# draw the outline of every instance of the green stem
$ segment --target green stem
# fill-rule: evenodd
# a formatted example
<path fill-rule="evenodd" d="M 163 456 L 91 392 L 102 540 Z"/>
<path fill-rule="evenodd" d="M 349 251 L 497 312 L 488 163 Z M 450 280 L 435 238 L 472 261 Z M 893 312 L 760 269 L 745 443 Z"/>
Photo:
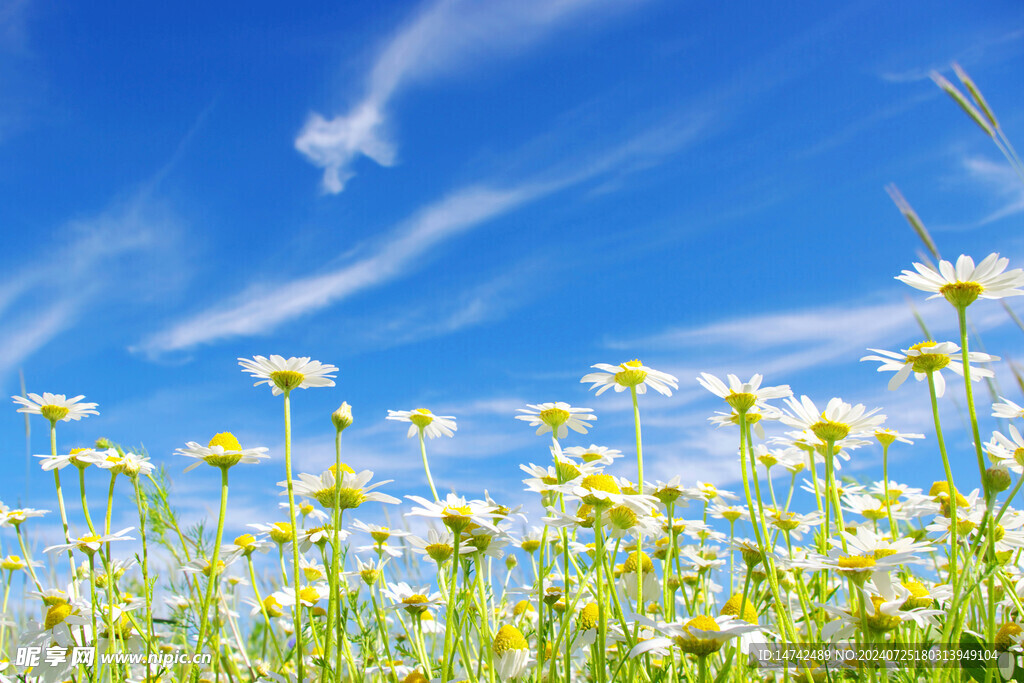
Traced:
<path fill-rule="evenodd" d="M 297 519 L 296 518 L 291 456 L 290 390 L 284 390 L 285 451 L 286 482 L 292 538 L 293 582 L 293 588 L 295 592 L 294 619 L 294 630 L 296 642 L 295 655 L 297 677 L 299 681 L 304 681 L 302 614 L 301 602 L 299 595 L 301 590 Z"/>
<path fill-rule="evenodd" d="M 446 614 L 445 633 L 441 675 L 443 683 L 448 683 L 451 673 L 450 657 L 454 658 L 452 641 L 453 635 L 453 626 L 457 619 L 455 613 L 455 605 L 458 574 L 461 533 L 459 529 L 453 530 L 454 537 L 453 544 L 452 567 L 449 585 L 448 602 L 446 608 Z"/>
<path fill-rule="evenodd" d="M 439 498 L 431 475 L 426 452 L 423 427 L 419 427 L 418 434 L 422 460 L 428 482 L 433 496 L 436 502 L 439 502 Z"/>
<path fill-rule="evenodd" d="M 212 558 L 210 563 L 207 587 L 202 605 L 200 629 L 195 651 L 197 655 L 203 646 L 208 625 L 207 618 L 211 596 L 213 592 L 213 587 L 217 580 L 220 547 L 222 539 L 226 513 L 228 490 L 228 467 L 221 467 L 222 481 L 221 487 L 220 508 L 218 520 L 218 524 Z M 193 672 L 198 675 L 198 666 L 193 665 L 189 675 Z"/>

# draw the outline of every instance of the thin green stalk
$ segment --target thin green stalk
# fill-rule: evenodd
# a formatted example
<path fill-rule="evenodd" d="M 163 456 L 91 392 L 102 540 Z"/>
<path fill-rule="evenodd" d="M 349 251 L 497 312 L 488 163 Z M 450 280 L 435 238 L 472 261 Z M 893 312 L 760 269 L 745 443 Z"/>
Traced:
<path fill-rule="evenodd" d="M 285 450 L 286 484 L 292 537 L 293 583 L 296 598 L 293 613 L 295 622 L 294 629 L 296 642 L 295 654 L 297 677 L 299 681 L 304 681 L 303 641 L 301 600 L 299 600 L 299 594 L 301 590 L 298 533 L 293 482 L 291 455 L 290 390 L 284 390 Z"/>
<path fill-rule="evenodd" d="M 70 544 L 71 540 L 67 514 L 62 492 L 59 472 L 59 468 L 54 467 L 53 471 L 59 511 L 66 543 Z M 70 568 L 70 580 L 73 597 L 77 597 L 77 583 L 74 579 L 76 574 L 75 564 L 71 547 L 67 552 Z M 50 420 L 50 434 L 51 456 L 57 458 L 56 433 L 56 420 Z"/>
<path fill-rule="evenodd" d="M 220 507 L 218 519 L 218 524 L 212 558 L 209 567 L 208 581 L 202 607 L 199 633 L 195 653 L 198 654 L 204 643 L 208 623 L 207 618 L 211 596 L 219 574 L 218 568 L 220 548 L 226 514 L 228 490 L 228 467 L 221 467 L 222 480 L 221 485 Z M 190 677 L 193 673 L 198 676 L 198 667 L 194 663 L 190 670 Z"/>
<path fill-rule="evenodd" d="M 418 434 L 422 460 L 429 486 L 436 503 L 440 501 L 431 475 L 426 452 L 424 436 L 424 427 L 419 427 Z"/>

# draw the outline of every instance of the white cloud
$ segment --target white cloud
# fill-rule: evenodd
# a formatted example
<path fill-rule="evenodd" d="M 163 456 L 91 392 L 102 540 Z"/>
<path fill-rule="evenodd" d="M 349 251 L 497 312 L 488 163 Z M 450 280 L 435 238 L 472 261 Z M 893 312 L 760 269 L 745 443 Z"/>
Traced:
<path fill-rule="evenodd" d="M 418 211 L 369 248 L 352 250 L 367 255 L 329 272 L 268 284 L 265 278 L 229 299 L 143 339 L 133 350 L 155 355 L 167 352 L 185 350 L 204 343 L 237 336 L 265 334 L 284 323 L 332 305 L 358 293 L 411 273 L 436 246 L 531 202 L 605 174 L 628 172 L 654 165 L 696 138 L 705 119 L 686 121 L 673 119 L 644 131 L 622 143 L 571 166 L 563 163 L 530 179 L 504 186 L 474 185 L 460 188 Z M 469 297 L 435 325 L 420 329 L 420 333 L 433 335 L 451 332 L 486 318 L 481 306 L 511 285 L 500 276 L 481 292 L 479 301 Z"/>
<path fill-rule="evenodd" d="M 994 191 L 1002 205 L 976 222 L 970 227 L 981 227 L 1024 211 L 1024 180 L 1003 160 L 994 161 L 984 157 L 967 156 L 963 160 L 963 164 L 970 177 Z"/>
<path fill-rule="evenodd" d="M 595 10 L 607 7 L 625 7 L 635 4 L 606 0 L 490 0 L 486 2 L 471 2 L 467 0 L 438 0 L 431 3 L 385 44 L 368 75 L 365 96 L 346 114 L 328 119 L 318 113 L 313 113 L 295 140 L 295 147 L 315 165 L 324 169 L 323 186 L 328 193 L 340 193 L 353 173 L 351 166 L 358 157 L 366 156 L 383 166 L 391 166 L 396 160 L 396 147 L 389 138 L 388 111 L 391 101 L 399 91 L 412 84 L 478 67 L 485 61 L 523 50 L 562 24 L 586 11 L 592 16 Z"/>
<path fill-rule="evenodd" d="M 134 295 L 150 282 L 166 280 L 151 257 L 157 254 L 164 264 L 177 231 L 175 220 L 158 206 L 136 195 L 127 201 L 117 202 L 95 216 L 70 221 L 56 230 L 48 249 L 38 254 L 25 266 L 13 273 L 0 291 L 0 311 L 7 321 L 0 335 L 0 377 L 4 377 L 61 334 L 73 327 L 87 309 L 105 295 L 116 292 L 115 296 Z M 125 282 L 132 282 L 134 287 L 123 288 Z"/>

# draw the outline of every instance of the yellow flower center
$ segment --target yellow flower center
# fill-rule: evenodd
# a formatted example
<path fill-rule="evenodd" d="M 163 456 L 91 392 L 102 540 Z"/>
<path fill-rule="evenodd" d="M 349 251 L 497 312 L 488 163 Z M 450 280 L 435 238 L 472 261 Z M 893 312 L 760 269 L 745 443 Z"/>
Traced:
<path fill-rule="evenodd" d="M 995 646 L 997 650 L 1004 652 L 1009 651 L 1011 647 L 1019 641 L 1023 630 L 1021 626 L 1013 622 L 1007 622 L 1002 625 L 998 631 L 995 638 Z"/>
<path fill-rule="evenodd" d="M 611 509 L 609 513 L 609 519 L 612 524 L 619 529 L 624 530 L 630 529 L 637 525 L 638 521 L 637 515 L 633 510 L 628 507 L 623 505 L 619 505 Z"/>
<path fill-rule="evenodd" d="M 737 617 L 750 624 L 758 624 L 758 614 L 750 599 L 744 600 L 742 594 L 734 594 L 726 601 L 721 610 L 722 615 Z"/>
<path fill-rule="evenodd" d="M 304 374 L 296 371 L 285 370 L 271 372 L 269 376 L 276 386 L 284 392 L 288 392 L 300 386 L 305 378 Z"/>
<path fill-rule="evenodd" d="M 564 409 L 554 408 L 550 408 L 544 410 L 539 413 L 539 417 L 541 421 L 554 429 L 557 429 L 568 421 L 570 417 L 570 413 Z"/>
<path fill-rule="evenodd" d="M 926 353 L 923 352 L 918 355 L 908 355 L 905 360 L 905 363 L 912 363 L 912 368 L 914 372 L 925 373 L 938 371 L 947 366 L 951 360 L 950 356 L 946 354 Z M 925 341 L 912 345 L 908 350 L 915 351 L 920 351 L 938 345 L 933 341 Z"/>
<path fill-rule="evenodd" d="M 636 573 L 637 569 L 637 552 L 631 551 L 624 563 L 622 567 L 624 573 Z M 646 574 L 654 570 L 653 562 L 649 556 L 645 553 L 640 553 L 642 573 Z"/>
<path fill-rule="evenodd" d="M 978 297 L 984 291 L 984 287 L 979 283 L 971 281 L 965 282 L 960 281 L 947 284 L 940 287 L 939 292 L 953 305 L 958 308 L 964 308 L 974 302 Z"/>
<path fill-rule="evenodd" d="M 581 454 L 581 459 L 586 463 L 590 463 L 595 461 L 601 459 L 602 455 L 597 452 L 589 451 Z"/>
<path fill-rule="evenodd" d="M 528 643 L 522 633 L 514 626 L 507 624 L 501 627 L 495 637 L 493 643 L 493 652 L 499 656 L 510 650 L 527 650 L 529 647 Z"/>
<path fill-rule="evenodd" d="M 315 588 L 309 587 L 308 586 L 299 590 L 299 596 L 301 601 L 307 603 L 316 603 L 320 598 L 319 594 Z"/>
<path fill-rule="evenodd" d="M 853 571 L 872 568 L 876 565 L 876 561 L 875 557 L 869 556 L 847 556 L 838 558 L 837 564 L 840 569 L 853 570 Z"/>
<path fill-rule="evenodd" d="M 470 518 L 471 510 L 469 506 L 461 505 L 463 506 L 446 506 L 442 512 L 442 522 L 454 532 L 462 532 L 467 530 L 474 524 Z"/>
<path fill-rule="evenodd" d="M 389 539 L 390 535 L 390 529 L 385 527 L 381 528 L 370 532 L 370 536 L 379 544 L 383 544 Z"/>
<path fill-rule="evenodd" d="M 529 601 L 524 599 L 517 602 L 513 609 L 513 616 L 521 616 L 526 613 L 531 611 L 535 612 L 535 609 Z"/>
<path fill-rule="evenodd" d="M 422 429 L 432 423 L 434 418 L 430 410 L 423 408 L 419 408 L 412 411 L 409 418 L 411 422 L 419 428 Z"/>
<path fill-rule="evenodd" d="M 242 534 L 234 540 L 234 544 L 239 547 L 248 551 L 250 551 L 255 548 L 256 540 L 252 534 Z"/>
<path fill-rule="evenodd" d="M 217 433 L 209 442 L 208 447 L 213 448 L 218 446 L 222 447 L 225 452 L 236 451 L 241 451 L 242 449 L 240 444 L 236 437 L 231 432 Z"/>
<path fill-rule="evenodd" d="M 835 442 L 846 438 L 849 433 L 850 429 L 849 425 L 834 421 L 828 420 L 823 413 L 821 421 L 815 423 L 809 428 L 817 437 L 826 442 L 830 441 Z"/>
<path fill-rule="evenodd" d="M 913 581 L 902 581 L 902 586 L 909 591 L 911 595 L 901 606 L 901 610 L 907 610 L 931 607 L 934 601 L 925 586 L 919 582 Z"/>
<path fill-rule="evenodd" d="M 69 414 L 69 409 L 64 406 L 59 406 L 51 404 L 40 406 L 40 411 L 43 417 L 53 422 L 59 421 L 65 418 Z"/>
<path fill-rule="evenodd" d="M 360 575 L 364 582 L 368 585 L 372 585 L 376 582 L 379 577 L 381 573 L 379 570 L 371 568 L 367 569 L 360 570 Z"/>
<path fill-rule="evenodd" d="M 426 545 L 424 549 L 429 557 L 439 564 L 444 562 L 453 555 L 454 550 L 451 545 L 440 543 Z"/>
<path fill-rule="evenodd" d="M 871 600 L 874 608 L 873 613 L 868 616 L 867 622 L 870 629 L 881 632 L 891 631 L 899 627 L 901 623 L 901 618 L 897 615 L 888 615 L 884 613 L 880 609 L 884 599 L 879 596 L 872 596 Z"/>
<path fill-rule="evenodd" d="M 635 387 L 643 383 L 647 376 L 647 372 L 638 368 L 643 366 L 639 359 L 626 362 L 620 365 L 621 370 L 615 374 L 614 378 L 617 384 L 626 387 Z"/>
<path fill-rule="evenodd" d="M 751 409 L 756 404 L 756 395 L 748 392 L 731 392 L 724 400 L 739 413 L 743 413 Z"/>
<path fill-rule="evenodd" d="M 355 473 L 354 469 L 346 463 L 340 463 L 340 469 L 343 475 L 339 476 L 338 471 L 339 467 L 336 465 L 331 465 L 328 469 L 329 472 L 334 475 L 336 479 L 340 479 L 346 473 L 351 474 Z"/>
<path fill-rule="evenodd" d="M 523 551 L 531 554 L 537 551 L 541 544 L 540 540 L 534 539 L 526 539 L 522 541 L 520 546 Z"/>
<path fill-rule="evenodd" d="M 49 606 L 44 621 L 44 627 L 47 631 L 64 622 L 66 618 L 72 614 L 73 610 L 71 606 L 65 603 Z"/>
<path fill-rule="evenodd" d="M 793 531 L 798 527 L 800 523 L 798 519 L 796 519 L 795 513 L 789 512 L 781 512 L 773 518 L 772 522 L 774 526 L 784 531 Z"/>
<path fill-rule="evenodd" d="M 897 433 L 893 430 L 886 428 L 877 429 L 874 435 L 880 444 L 886 447 L 890 446 L 896 439 Z"/>
<path fill-rule="evenodd" d="M 283 611 L 282 607 L 276 598 L 272 595 L 264 599 L 263 604 L 264 608 L 268 615 L 275 618 L 283 615 Z"/>
<path fill-rule="evenodd" d="M 23 559 L 19 556 L 15 555 L 10 555 L 0 560 L 0 569 L 11 571 L 22 569 L 27 566 Z"/>
<path fill-rule="evenodd" d="M 579 469 L 572 463 L 567 461 L 560 461 L 556 460 L 556 470 L 560 482 L 566 482 L 571 481 L 576 478 L 581 474 Z"/>
<path fill-rule="evenodd" d="M 425 596 L 421 594 L 414 594 L 407 597 L 402 601 L 407 612 L 412 615 L 421 614 L 427 610 L 429 599 Z"/>
<path fill-rule="evenodd" d="M 699 656 L 707 656 L 719 650 L 723 643 L 713 639 L 702 639 L 692 635 L 688 637 L 675 637 L 674 642 L 682 651 Z M 688 620 L 683 629 L 689 634 L 691 628 L 709 632 L 719 632 L 721 627 L 710 617 L 701 615 Z"/>
<path fill-rule="evenodd" d="M 337 488 L 325 488 L 314 492 L 313 496 L 324 508 L 331 509 L 335 508 L 335 500 L 338 499 L 338 506 L 342 509 L 352 509 L 357 508 L 367 499 L 362 489 L 337 486 Z"/>
<path fill-rule="evenodd" d="M 271 539 L 278 544 L 283 544 L 292 540 L 293 536 L 293 532 L 290 523 L 286 522 L 276 522 L 271 528 L 269 532 Z"/>
<path fill-rule="evenodd" d="M 577 622 L 579 630 L 584 630 L 597 628 L 599 619 L 599 607 L 597 603 L 591 602 L 584 606 L 579 612 L 577 616 Z"/>

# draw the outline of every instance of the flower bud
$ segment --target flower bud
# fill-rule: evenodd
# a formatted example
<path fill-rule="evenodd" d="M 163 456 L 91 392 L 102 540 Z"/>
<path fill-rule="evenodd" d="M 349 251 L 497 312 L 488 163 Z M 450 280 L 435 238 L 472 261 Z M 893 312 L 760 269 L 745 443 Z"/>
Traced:
<path fill-rule="evenodd" d="M 1003 492 L 1009 488 L 1011 484 L 1011 478 L 1009 473 L 1005 468 L 997 467 L 990 467 L 984 472 L 983 482 L 986 490 L 995 493 Z"/>
<path fill-rule="evenodd" d="M 351 407 L 347 402 L 343 402 L 341 405 L 331 416 L 332 421 L 336 429 L 339 433 L 353 424 L 353 417 Z"/>

